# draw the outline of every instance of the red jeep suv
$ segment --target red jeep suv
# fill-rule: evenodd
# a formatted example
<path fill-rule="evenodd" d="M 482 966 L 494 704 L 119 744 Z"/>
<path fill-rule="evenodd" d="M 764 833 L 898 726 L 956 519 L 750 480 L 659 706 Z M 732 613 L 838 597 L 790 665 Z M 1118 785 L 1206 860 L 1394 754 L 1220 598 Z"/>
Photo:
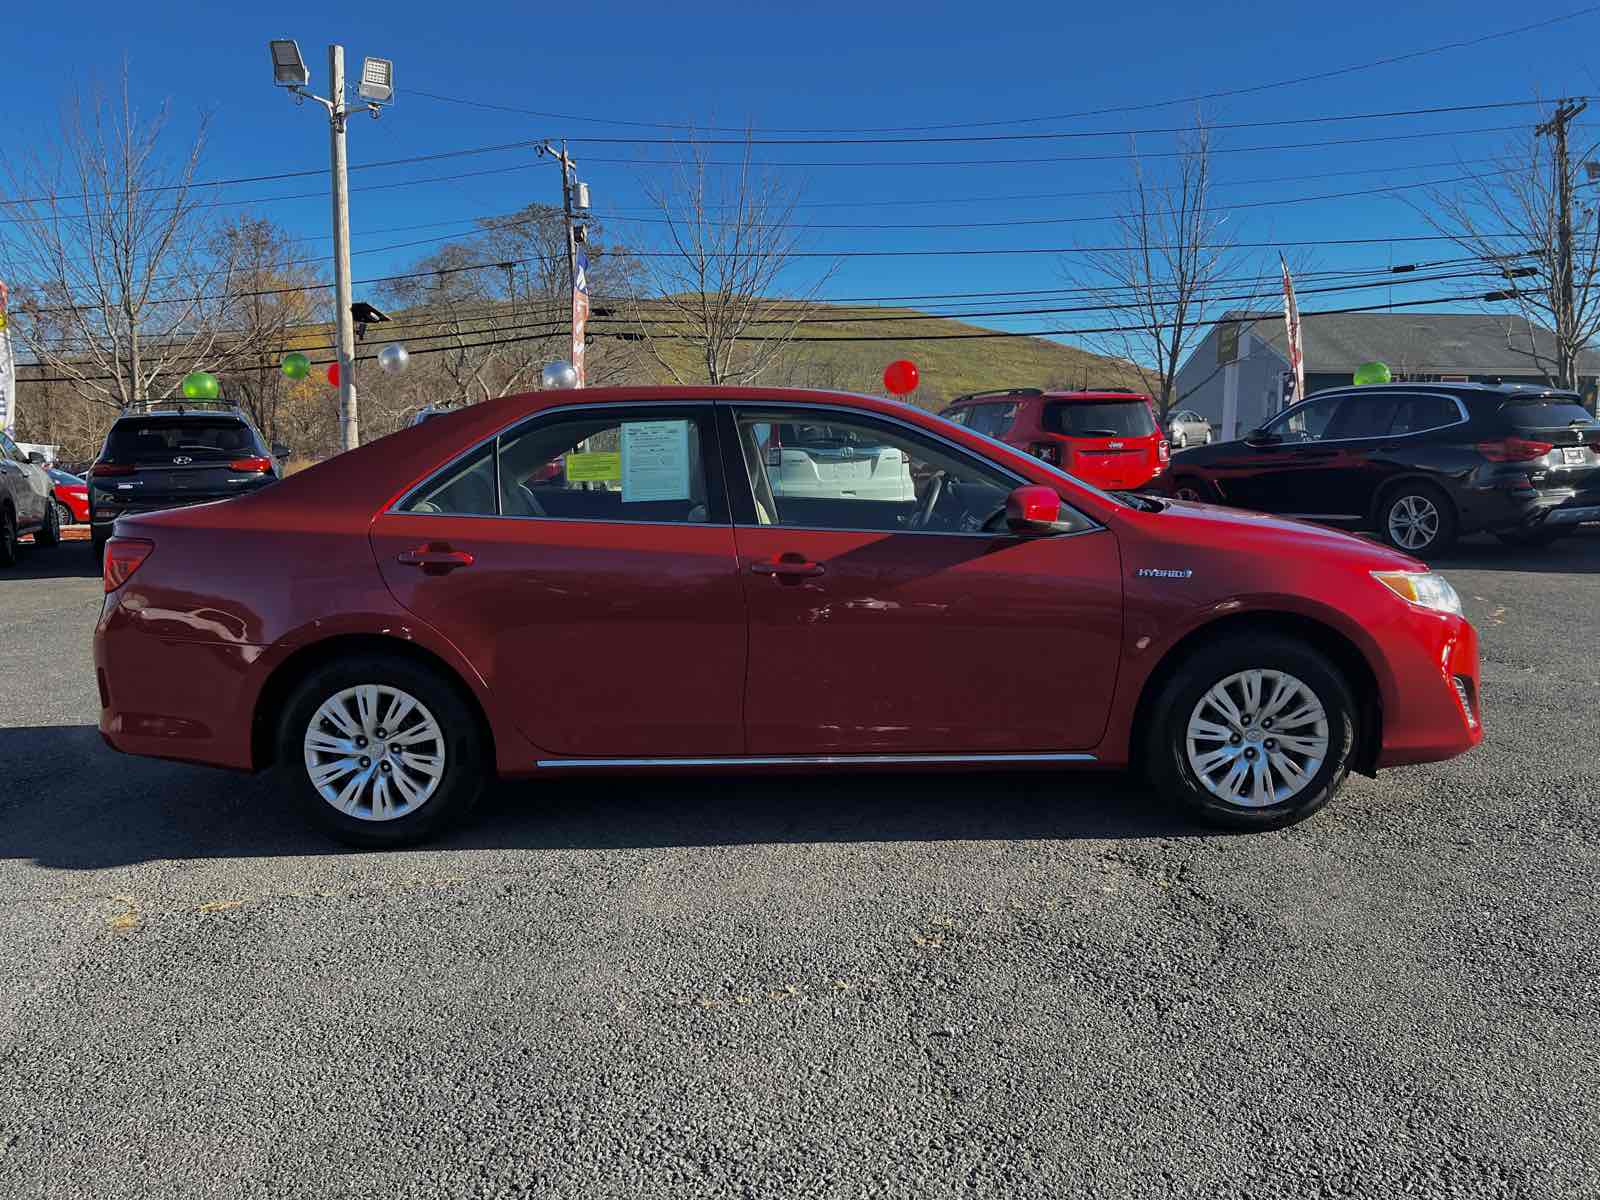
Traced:
<path fill-rule="evenodd" d="M 957 423 L 1018 448 L 1104 490 L 1141 489 L 1162 472 L 1169 462 L 1170 448 L 1155 419 L 1152 400 L 1146 395 L 1122 389 L 1091 389 L 1079 391 L 1044 391 L 1028 387 L 959 395 L 942 415 Z"/>

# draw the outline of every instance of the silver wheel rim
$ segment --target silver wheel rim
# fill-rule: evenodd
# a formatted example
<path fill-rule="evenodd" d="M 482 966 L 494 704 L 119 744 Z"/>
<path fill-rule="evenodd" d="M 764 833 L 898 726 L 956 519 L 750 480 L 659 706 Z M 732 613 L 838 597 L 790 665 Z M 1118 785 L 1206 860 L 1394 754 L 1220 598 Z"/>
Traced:
<path fill-rule="evenodd" d="M 1325 761 L 1329 747 L 1329 725 L 1325 708 L 1310 686 L 1289 673 L 1271 669 L 1252 669 L 1232 674 L 1211 687 L 1194 706 L 1185 734 L 1188 764 L 1208 792 L 1230 805 L 1245 808 L 1264 808 L 1290 801 L 1307 787 Z"/>
<path fill-rule="evenodd" d="M 434 796 L 444 776 L 446 753 L 442 729 L 430 711 L 414 696 L 389 685 L 368 684 L 344 689 L 324 701 L 309 721 L 303 739 L 305 767 L 313 785 L 324 800 L 340 812 L 357 820 L 379 822 L 397 819 L 418 810 Z"/>
<path fill-rule="evenodd" d="M 1400 498 L 1391 507 L 1388 519 L 1388 527 L 1392 540 L 1400 547 L 1413 550 L 1423 548 L 1432 543 L 1438 535 L 1441 517 L 1438 509 L 1427 497 L 1420 495 L 1408 495 Z"/>

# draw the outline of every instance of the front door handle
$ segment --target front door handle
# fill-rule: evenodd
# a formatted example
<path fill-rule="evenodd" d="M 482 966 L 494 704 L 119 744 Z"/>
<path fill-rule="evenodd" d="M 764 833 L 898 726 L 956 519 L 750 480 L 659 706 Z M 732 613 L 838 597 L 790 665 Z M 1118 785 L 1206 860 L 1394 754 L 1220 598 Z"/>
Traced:
<path fill-rule="evenodd" d="M 471 566 L 475 561 L 475 556 L 467 551 L 453 549 L 448 543 L 434 542 L 398 554 L 397 561 L 403 565 L 420 567 L 426 575 L 442 575 L 459 568 Z"/>
<path fill-rule="evenodd" d="M 753 573 L 770 575 L 782 578 L 816 577 L 825 574 L 825 569 L 821 564 L 808 560 L 797 554 L 786 554 L 779 558 L 751 562 L 750 569 Z"/>

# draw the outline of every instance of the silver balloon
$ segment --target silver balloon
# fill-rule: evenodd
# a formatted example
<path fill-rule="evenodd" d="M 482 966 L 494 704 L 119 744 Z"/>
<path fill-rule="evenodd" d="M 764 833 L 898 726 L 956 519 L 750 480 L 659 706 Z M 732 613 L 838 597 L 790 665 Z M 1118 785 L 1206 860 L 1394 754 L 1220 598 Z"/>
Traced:
<path fill-rule="evenodd" d="M 386 345 L 379 353 L 377 359 L 380 366 L 386 373 L 397 374 L 405 370 L 409 364 L 409 354 L 404 345 L 397 343 Z"/>
<path fill-rule="evenodd" d="M 546 390 L 575 388 L 577 384 L 577 373 L 571 364 L 562 360 L 558 360 L 545 366 L 541 373 L 541 387 Z"/>

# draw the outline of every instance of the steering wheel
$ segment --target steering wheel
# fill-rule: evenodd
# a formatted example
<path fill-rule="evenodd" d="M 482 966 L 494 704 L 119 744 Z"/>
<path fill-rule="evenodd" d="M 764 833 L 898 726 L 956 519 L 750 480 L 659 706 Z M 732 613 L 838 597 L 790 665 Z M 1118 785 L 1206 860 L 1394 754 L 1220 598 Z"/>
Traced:
<path fill-rule="evenodd" d="M 909 523 L 909 528 L 922 529 L 927 527 L 944 492 L 946 476 L 945 471 L 938 471 L 929 477 L 926 490 L 918 510 Z"/>

